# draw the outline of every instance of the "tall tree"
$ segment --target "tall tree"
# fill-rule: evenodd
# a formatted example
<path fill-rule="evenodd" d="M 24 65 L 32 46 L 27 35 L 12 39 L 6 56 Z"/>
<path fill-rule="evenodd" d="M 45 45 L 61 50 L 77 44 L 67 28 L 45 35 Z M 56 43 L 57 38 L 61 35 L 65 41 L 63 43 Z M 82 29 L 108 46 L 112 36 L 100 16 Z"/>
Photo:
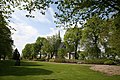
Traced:
<path fill-rule="evenodd" d="M 2 56 L 5 60 L 6 55 L 7 56 L 11 56 L 12 54 L 12 49 L 13 41 L 11 37 L 11 33 L 10 29 L 9 29 L 6 21 L 2 14 L 0 16 L 0 60 Z"/>
<path fill-rule="evenodd" d="M 58 56 L 57 53 L 60 46 L 61 42 L 60 34 L 56 35 L 58 34 L 54 35 L 50 37 L 47 38 L 50 44 L 51 46 L 52 44 L 53 52 L 53 53 L 51 57 L 53 57 L 54 54 L 55 58 L 59 57 Z"/>
<path fill-rule="evenodd" d="M 32 58 L 32 48 L 33 48 L 31 44 L 26 44 L 24 49 L 22 50 L 23 56 L 23 58 L 28 59 Z"/>
<path fill-rule="evenodd" d="M 85 25 L 84 26 L 83 32 L 82 36 L 83 34 L 82 41 L 83 39 L 83 44 L 86 50 L 89 54 L 89 56 L 95 58 L 93 57 L 99 58 L 100 56 L 101 51 L 100 50 L 100 46 L 99 48 L 100 44 L 100 35 L 102 31 L 102 27 L 103 25 L 102 24 L 103 22 L 99 17 L 95 16 L 93 17 L 87 21 Z"/>
<path fill-rule="evenodd" d="M 38 37 L 36 41 L 36 48 L 37 46 L 36 50 L 37 52 L 40 56 L 39 58 L 41 58 L 41 54 L 42 54 L 41 51 L 41 49 L 44 44 L 43 42 L 46 41 L 46 38 L 40 37 Z"/>
<path fill-rule="evenodd" d="M 49 43 L 52 43 L 47 39 L 43 41 L 43 45 L 44 44 L 41 49 L 41 51 L 42 53 L 47 55 L 47 60 L 48 60 L 53 57 L 53 46 Z"/>
<path fill-rule="evenodd" d="M 110 48 L 109 41 L 111 33 L 111 30 L 113 25 L 113 21 L 111 20 L 103 20 L 99 17 L 98 16 L 94 16 L 86 22 L 84 26 L 84 28 L 82 34 L 83 35 L 82 39 L 83 45 L 86 50 L 89 54 L 89 56 L 96 57 L 96 58 L 100 58 L 101 56 L 105 56 L 111 52 L 109 52 Z M 101 50 L 100 49 L 102 46 L 105 52 L 105 55 L 101 54 Z"/>
<path fill-rule="evenodd" d="M 113 21 L 114 23 L 114 25 L 111 32 L 110 43 L 111 49 L 112 47 L 113 53 L 114 53 L 118 55 L 120 58 L 120 34 L 119 36 L 120 32 L 120 15 L 117 15 Z"/>
<path fill-rule="evenodd" d="M 82 37 L 81 29 L 76 27 L 72 28 L 69 28 L 66 32 L 64 36 L 64 40 L 66 45 L 66 47 L 69 53 L 74 51 L 75 53 L 75 59 L 78 59 L 77 50 L 80 43 L 81 35 Z"/>

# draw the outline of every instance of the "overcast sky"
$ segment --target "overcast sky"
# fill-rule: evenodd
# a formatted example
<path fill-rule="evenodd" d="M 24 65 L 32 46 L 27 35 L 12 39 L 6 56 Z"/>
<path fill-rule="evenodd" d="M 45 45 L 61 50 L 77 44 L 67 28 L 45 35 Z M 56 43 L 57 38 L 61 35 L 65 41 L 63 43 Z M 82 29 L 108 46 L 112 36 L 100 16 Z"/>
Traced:
<path fill-rule="evenodd" d="M 56 28 L 56 24 L 54 22 L 55 18 L 54 17 L 54 13 L 55 9 L 53 5 L 51 8 L 50 6 L 49 10 L 48 8 L 45 15 L 40 14 L 39 11 L 34 12 L 31 14 L 35 16 L 35 18 L 28 18 L 24 16 L 29 13 L 25 11 L 21 11 L 17 9 L 15 9 L 15 11 L 12 15 L 12 20 L 11 18 L 10 26 L 16 29 L 16 31 L 11 31 L 15 34 L 12 35 L 13 41 L 14 39 L 14 44 L 21 54 L 23 47 L 24 49 L 25 44 L 30 43 L 32 43 L 36 41 L 37 37 L 44 37 L 51 36 L 57 34 L 60 29 L 61 33 L 61 37 L 63 38 L 63 36 L 65 32 L 66 31 L 60 28 Z"/>

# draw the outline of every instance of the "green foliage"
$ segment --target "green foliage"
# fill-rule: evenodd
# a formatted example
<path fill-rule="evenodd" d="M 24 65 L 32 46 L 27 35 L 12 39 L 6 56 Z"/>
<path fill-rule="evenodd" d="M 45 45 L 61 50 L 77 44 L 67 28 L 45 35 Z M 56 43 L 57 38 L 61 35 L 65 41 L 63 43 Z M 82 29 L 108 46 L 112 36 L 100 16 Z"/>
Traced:
<path fill-rule="evenodd" d="M 39 53 L 41 59 L 42 51 L 43 51 L 42 48 L 45 44 L 43 43 L 47 41 L 46 38 L 42 37 L 38 37 L 35 43 L 36 43 L 36 48 L 35 49 L 37 54 L 36 57 Z"/>
<path fill-rule="evenodd" d="M 84 28 L 82 32 L 82 45 L 87 53 L 89 54 L 87 55 L 91 57 L 95 58 L 93 57 L 98 58 L 100 58 L 101 53 L 101 49 L 100 49 L 101 47 L 102 45 L 105 50 L 105 53 L 107 53 L 107 49 L 109 48 L 108 45 L 108 43 L 110 35 L 110 26 L 112 26 L 112 22 L 110 21 L 108 21 L 100 19 L 100 17 L 96 16 L 94 16 L 91 18 L 85 23 Z"/>
<path fill-rule="evenodd" d="M 40 58 L 35 61 L 46 61 L 46 59 L 44 58 Z"/>
<path fill-rule="evenodd" d="M 119 57 L 120 55 L 120 34 L 119 36 L 120 32 L 120 23 L 119 25 L 120 19 L 120 15 L 117 15 L 113 21 L 114 21 L 114 25 L 112 30 L 111 33 L 110 41 L 110 45 L 112 48 L 113 53 L 116 53 Z"/>
<path fill-rule="evenodd" d="M 43 37 L 38 37 L 35 43 L 30 44 L 26 44 L 25 48 L 22 50 L 23 56 L 25 58 L 29 58 L 34 59 L 32 58 L 37 58 L 38 54 L 40 57 L 38 58 L 42 58 L 41 54 L 42 55 L 45 55 L 45 57 L 52 58 L 53 56 L 53 55 L 57 54 L 57 52 L 59 48 L 61 43 L 61 39 L 59 35 L 54 35 L 52 36 L 47 38 L 47 39 Z"/>
<path fill-rule="evenodd" d="M 13 42 L 13 41 L 11 37 L 11 32 L 4 17 L 2 16 L 4 15 L 0 15 L 0 60 L 1 58 L 1 57 L 5 59 L 5 57 L 11 57 L 12 56 L 12 52 L 13 48 L 12 50 Z"/>
<path fill-rule="evenodd" d="M 119 14 L 120 10 L 120 5 L 119 0 L 109 0 L 111 1 L 105 0 L 61 0 L 57 2 L 59 3 L 58 4 L 57 8 L 59 9 L 59 12 L 56 12 L 56 16 L 58 20 L 57 19 L 57 24 L 61 24 L 58 26 L 64 27 L 62 26 L 66 27 L 76 24 L 76 26 L 79 22 L 81 24 L 84 23 L 80 20 L 86 20 L 92 17 L 96 14 L 97 14 L 102 18 L 108 18 L 112 17 L 108 15 L 110 15 Z M 111 14 L 112 13 L 114 14 Z"/>
<path fill-rule="evenodd" d="M 104 62 L 104 64 L 109 65 L 114 65 L 116 63 L 112 60 L 108 60 Z"/>
<path fill-rule="evenodd" d="M 65 58 L 67 52 L 66 49 L 62 48 L 58 50 L 58 57 L 63 58 Z"/>
<path fill-rule="evenodd" d="M 84 60 L 86 55 L 86 52 L 85 51 L 81 51 L 80 53 L 79 51 L 79 58 L 80 60 Z"/>
<path fill-rule="evenodd" d="M 49 62 L 54 62 L 54 59 L 49 59 Z"/>
<path fill-rule="evenodd" d="M 77 50 L 80 43 L 81 35 L 82 37 L 81 28 L 73 27 L 75 28 L 71 28 L 67 29 L 67 30 L 64 36 L 64 41 L 68 52 L 75 52 L 75 59 L 77 59 Z"/>
<path fill-rule="evenodd" d="M 25 58 L 30 59 L 32 55 L 32 49 L 33 49 L 31 44 L 26 44 L 24 49 L 22 50 L 23 56 L 23 58 L 27 59 Z"/>
<path fill-rule="evenodd" d="M 104 62 L 108 59 L 88 59 L 90 60 L 85 60 L 85 62 L 83 63 L 88 64 L 104 64 Z"/>
<path fill-rule="evenodd" d="M 8 18 L 7 19 L 11 17 L 11 16 L 9 15 L 13 13 L 15 8 L 17 8 L 21 10 L 27 10 L 30 14 L 26 15 L 26 17 L 35 17 L 31 15 L 30 16 L 31 12 L 37 10 L 37 9 L 41 12 L 39 13 L 45 14 L 45 11 L 48 7 L 49 9 L 49 4 L 52 4 L 54 2 L 51 0 L 0 0 L 0 5 L 1 3 L 0 10 L 1 8 L 0 14 L 1 12 L 4 16 L 4 17 Z"/>
<path fill-rule="evenodd" d="M 43 41 L 43 46 L 41 48 L 41 52 L 43 53 L 47 53 L 51 54 L 53 51 L 53 46 L 49 43 L 51 42 L 46 39 L 47 40 Z"/>
<path fill-rule="evenodd" d="M 63 58 L 56 58 L 55 60 L 54 58 L 54 62 L 61 63 L 65 63 L 65 59 Z"/>
<path fill-rule="evenodd" d="M 48 46 L 49 48 L 48 47 L 49 50 L 50 55 L 51 53 L 51 58 L 52 58 L 54 54 L 56 58 L 57 57 L 57 53 L 60 46 L 61 42 L 60 34 L 56 35 L 54 35 L 50 37 L 47 38 L 48 42 L 50 46 Z"/>
<path fill-rule="evenodd" d="M 77 63 L 78 61 L 79 60 L 71 59 L 67 59 L 66 58 L 65 63 Z"/>

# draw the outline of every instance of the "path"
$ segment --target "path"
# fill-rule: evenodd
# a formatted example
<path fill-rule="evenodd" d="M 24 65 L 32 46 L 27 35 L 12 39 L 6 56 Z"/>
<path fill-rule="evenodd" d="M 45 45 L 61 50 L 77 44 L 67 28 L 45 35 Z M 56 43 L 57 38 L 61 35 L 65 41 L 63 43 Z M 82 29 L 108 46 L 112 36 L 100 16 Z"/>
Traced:
<path fill-rule="evenodd" d="M 109 75 L 120 75 L 120 66 L 108 65 L 94 65 L 89 68 L 96 71 L 99 71 L 105 73 Z"/>

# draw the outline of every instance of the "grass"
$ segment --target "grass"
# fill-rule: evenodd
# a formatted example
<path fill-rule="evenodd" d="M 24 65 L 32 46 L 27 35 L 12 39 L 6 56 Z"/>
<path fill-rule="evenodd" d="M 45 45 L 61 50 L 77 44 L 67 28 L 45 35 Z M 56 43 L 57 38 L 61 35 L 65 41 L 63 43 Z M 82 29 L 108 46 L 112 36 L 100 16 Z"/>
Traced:
<path fill-rule="evenodd" d="M 58 64 L 42 62 L 23 61 L 21 62 L 21 66 L 14 66 L 14 61 L 0 61 L 0 80 L 120 80 L 120 76 L 109 76 L 103 73 L 98 72 L 90 70 L 89 67 L 90 66 L 86 66 L 74 64 Z"/>

